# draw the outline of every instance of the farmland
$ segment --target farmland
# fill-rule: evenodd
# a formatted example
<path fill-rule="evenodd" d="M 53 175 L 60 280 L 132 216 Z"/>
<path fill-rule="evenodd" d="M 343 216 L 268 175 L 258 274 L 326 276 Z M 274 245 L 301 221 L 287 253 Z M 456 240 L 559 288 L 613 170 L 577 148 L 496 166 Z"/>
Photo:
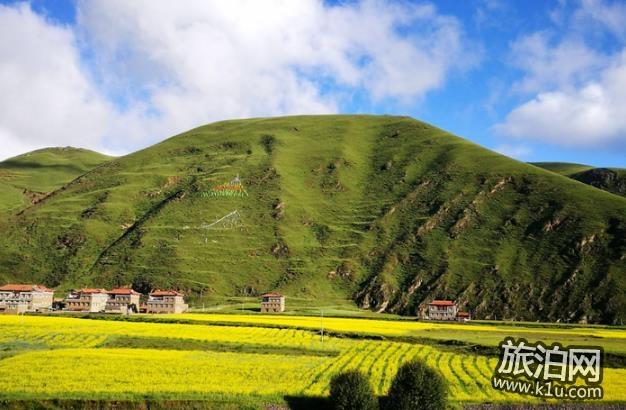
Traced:
<path fill-rule="evenodd" d="M 321 336 L 316 330 L 321 318 L 253 315 L 189 315 L 178 316 L 169 315 L 161 323 L 40 316 L 0 316 L 0 400 L 90 399 L 115 400 L 180 400 L 197 399 L 262 408 L 265 403 L 288 404 L 292 398 L 313 398 L 327 395 L 330 376 L 342 370 L 357 368 L 367 373 L 377 394 L 385 394 L 399 365 L 413 358 L 420 358 L 441 371 L 450 384 L 451 400 L 458 405 L 479 402 L 528 402 L 528 397 L 495 391 L 489 383 L 497 362 L 497 357 L 478 355 L 432 343 L 422 343 L 397 337 L 433 333 L 437 336 L 456 334 L 457 339 L 463 340 L 465 331 L 473 338 L 475 333 L 482 332 L 487 338 L 500 337 L 499 333 L 532 338 L 553 338 L 563 341 L 590 338 L 610 351 L 619 351 L 625 343 L 626 331 L 618 329 L 592 328 L 540 328 L 487 325 L 450 325 L 404 321 L 325 318 L 325 328 L 341 336 L 340 330 L 350 331 L 352 337 Z M 606 368 L 603 385 L 606 401 L 626 401 L 626 368 Z M 168 323 L 164 321 L 194 319 L 188 323 Z"/>
<path fill-rule="evenodd" d="M 617 353 L 626 353 L 626 331 L 621 328 L 601 327 L 586 327 L 564 326 L 538 327 L 531 324 L 515 326 L 504 326 L 495 322 L 469 326 L 464 324 L 423 322 L 411 320 L 387 320 L 365 319 L 357 320 L 339 317 L 328 317 L 323 319 L 313 316 L 270 316 L 219 314 L 185 314 L 183 315 L 169 315 L 168 319 L 182 319 L 215 323 L 232 323 L 314 329 L 318 329 L 322 323 L 326 330 L 333 332 L 376 335 L 390 337 L 406 337 L 434 339 L 438 340 L 453 339 L 466 341 L 474 343 L 495 345 L 507 335 L 516 335 L 531 338 L 540 338 L 546 341 L 565 341 L 569 344 L 598 344 L 598 338 L 602 338 L 605 348 L 609 351 Z"/>

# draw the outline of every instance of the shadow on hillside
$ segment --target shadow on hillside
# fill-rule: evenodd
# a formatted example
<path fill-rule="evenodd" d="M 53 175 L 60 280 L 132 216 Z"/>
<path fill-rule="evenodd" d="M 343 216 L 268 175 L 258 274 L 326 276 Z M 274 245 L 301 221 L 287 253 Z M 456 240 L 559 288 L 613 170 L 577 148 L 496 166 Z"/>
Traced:
<path fill-rule="evenodd" d="M 288 405 L 290 409 L 295 410 L 318 410 L 316 409 L 325 410 L 330 410 L 334 408 L 331 403 L 326 397 L 310 396 L 285 396 L 284 398 Z"/>
<path fill-rule="evenodd" d="M 79 167 L 75 165 L 69 164 L 44 164 L 36 162 L 26 161 L 5 160 L 0 168 L 27 169 L 40 168 L 53 169 L 57 169 L 64 170 L 72 172 L 81 173 L 85 171 Z"/>

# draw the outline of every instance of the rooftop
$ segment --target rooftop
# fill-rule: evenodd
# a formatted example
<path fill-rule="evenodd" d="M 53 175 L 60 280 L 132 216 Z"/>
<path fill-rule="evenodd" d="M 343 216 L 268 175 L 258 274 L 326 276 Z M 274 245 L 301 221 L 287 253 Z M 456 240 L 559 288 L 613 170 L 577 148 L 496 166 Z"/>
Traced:
<path fill-rule="evenodd" d="M 97 293 L 107 293 L 109 292 L 105 289 L 97 288 L 83 288 L 85 289 L 80 289 L 75 291 L 75 293 L 79 293 L 92 294 Z"/>
<path fill-rule="evenodd" d="M 183 294 L 177 291 L 173 290 L 156 290 L 152 292 L 151 291 L 150 296 L 183 296 Z"/>
<path fill-rule="evenodd" d="M 117 288 L 108 292 L 109 294 L 118 295 L 140 295 L 140 293 L 135 291 L 131 288 Z"/>
<path fill-rule="evenodd" d="M 40 292 L 53 292 L 53 290 L 46 287 L 42 285 L 32 284 L 7 284 L 1 287 L 0 286 L 0 291 L 21 292 L 33 292 L 31 291 Z"/>
<path fill-rule="evenodd" d="M 428 304 L 428 305 L 433 306 L 454 306 L 454 301 L 446 300 L 433 300 L 433 301 Z"/>
<path fill-rule="evenodd" d="M 261 296 L 263 297 L 283 297 L 283 295 L 279 293 L 271 292 L 270 293 L 266 293 Z"/>

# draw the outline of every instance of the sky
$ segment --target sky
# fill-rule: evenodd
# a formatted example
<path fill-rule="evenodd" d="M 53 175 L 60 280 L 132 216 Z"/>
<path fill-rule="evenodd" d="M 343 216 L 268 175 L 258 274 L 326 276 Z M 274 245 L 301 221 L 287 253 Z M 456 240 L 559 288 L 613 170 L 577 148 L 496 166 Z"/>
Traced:
<path fill-rule="evenodd" d="M 299 114 L 356 113 L 410 115 L 521 161 L 563 161 L 610 167 L 626 167 L 626 2 L 613 0 L 423 1 L 209 0 L 35 0 L 29 1 L 0 0 L 0 160 L 48 146 L 76 146 L 121 156 L 202 124 L 228 119 Z"/>

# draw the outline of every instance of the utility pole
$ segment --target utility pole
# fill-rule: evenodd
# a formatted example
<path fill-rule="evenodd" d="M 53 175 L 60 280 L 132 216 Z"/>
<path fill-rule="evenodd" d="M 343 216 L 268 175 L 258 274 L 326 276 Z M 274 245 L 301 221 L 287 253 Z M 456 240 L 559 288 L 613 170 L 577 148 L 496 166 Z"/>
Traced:
<path fill-rule="evenodd" d="M 323 323 L 324 316 L 323 309 L 321 309 L 321 339 L 322 345 L 324 342 L 324 321 Z"/>
<path fill-rule="evenodd" d="M 201 288 L 200 293 L 200 298 L 202 301 L 202 310 L 204 314 L 205 308 L 205 302 L 203 296 L 203 292 L 204 288 Z"/>

